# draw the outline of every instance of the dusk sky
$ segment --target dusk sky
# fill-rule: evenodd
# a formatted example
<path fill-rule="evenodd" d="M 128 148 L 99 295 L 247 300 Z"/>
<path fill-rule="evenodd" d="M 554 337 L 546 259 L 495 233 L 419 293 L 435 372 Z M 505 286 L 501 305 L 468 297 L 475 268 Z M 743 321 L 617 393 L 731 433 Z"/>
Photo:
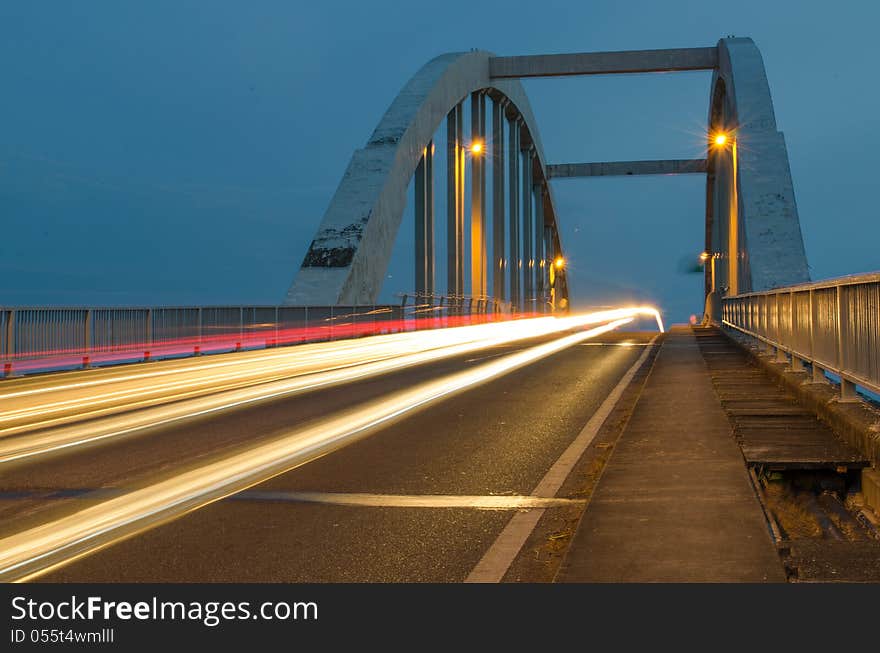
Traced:
<path fill-rule="evenodd" d="M 712 3 L 680 0 L 629 2 L 353 2 L 100 1 L 40 3 L 8 0 L 0 4 L 0 208 L 0 305 L 273 304 L 281 302 L 354 149 L 362 146 L 401 87 L 426 61 L 444 52 L 480 49 L 503 55 L 711 46 L 726 35 L 751 36 L 763 54 L 780 129 L 785 135 L 812 279 L 880 269 L 880 222 L 875 203 L 875 158 L 880 139 L 880 94 L 875 83 L 880 5 L 870 1 Z M 703 250 L 705 177 L 693 176 L 553 181 L 575 307 L 636 297 L 658 303 L 669 321 L 680 322 L 702 310 L 702 276 L 682 271 Z M 533 80 L 525 82 L 550 163 L 701 157 L 708 109 L 710 72 Z M 381 300 L 412 289 L 411 224 L 405 221 Z"/>

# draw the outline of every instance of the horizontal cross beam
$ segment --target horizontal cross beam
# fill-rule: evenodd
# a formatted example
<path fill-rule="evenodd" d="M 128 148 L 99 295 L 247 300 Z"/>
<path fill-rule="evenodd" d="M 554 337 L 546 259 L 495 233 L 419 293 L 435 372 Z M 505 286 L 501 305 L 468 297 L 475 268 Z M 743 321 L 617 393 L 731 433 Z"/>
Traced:
<path fill-rule="evenodd" d="M 603 74 L 612 74 L 707 70 L 717 68 L 718 56 L 716 47 L 629 51 L 495 57 L 489 60 L 491 78 L 513 78 Z"/>
<path fill-rule="evenodd" d="M 548 178 L 590 177 L 609 176 L 646 175 L 697 174 L 707 172 L 706 159 L 685 159 L 683 160 L 655 160 L 556 164 L 547 165 Z"/>

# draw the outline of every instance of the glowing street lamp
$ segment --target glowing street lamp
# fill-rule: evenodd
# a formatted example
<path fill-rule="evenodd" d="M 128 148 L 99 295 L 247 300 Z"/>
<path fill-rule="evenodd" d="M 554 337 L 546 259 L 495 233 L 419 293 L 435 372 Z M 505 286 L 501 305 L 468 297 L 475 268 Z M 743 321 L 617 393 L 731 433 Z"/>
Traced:
<path fill-rule="evenodd" d="M 561 269 L 564 267 L 565 263 L 565 259 L 561 256 L 560 256 L 555 259 L 554 264 L 555 268 L 557 269 Z"/>
<path fill-rule="evenodd" d="M 471 144 L 470 150 L 471 154 L 477 156 L 481 154 L 483 150 L 483 143 L 480 141 L 476 141 Z"/>
<path fill-rule="evenodd" d="M 733 136 L 730 132 L 720 131 L 715 131 L 709 135 L 710 142 L 714 147 L 723 148 L 733 143 Z"/>

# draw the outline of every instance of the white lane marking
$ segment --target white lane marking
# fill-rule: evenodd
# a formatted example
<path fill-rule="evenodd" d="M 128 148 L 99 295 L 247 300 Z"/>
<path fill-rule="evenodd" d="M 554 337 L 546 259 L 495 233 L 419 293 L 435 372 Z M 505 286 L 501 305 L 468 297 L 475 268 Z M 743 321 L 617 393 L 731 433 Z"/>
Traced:
<path fill-rule="evenodd" d="M 553 465 L 533 491 L 532 496 L 554 496 L 586 449 L 593 440 L 651 351 L 650 347 L 645 349 L 641 355 L 625 374 L 590 419 L 579 434 Z M 515 514 L 464 581 L 470 583 L 495 583 L 500 582 L 544 513 L 545 509 L 539 508 Z"/>
<path fill-rule="evenodd" d="M 577 346 L 592 346 L 607 347 L 611 346 L 626 347 L 648 347 L 652 345 L 653 340 L 648 342 L 595 342 L 581 343 Z"/>
<path fill-rule="evenodd" d="M 504 351 L 494 354 L 467 359 L 463 362 L 470 363 L 497 357 L 502 356 L 508 353 L 508 351 Z"/>
<path fill-rule="evenodd" d="M 531 508 L 551 508 L 585 503 L 585 500 L 519 495 L 403 495 L 359 493 L 310 492 L 306 491 L 267 491 L 247 490 L 228 498 L 245 501 L 279 501 L 313 503 L 368 507 L 431 508 L 471 508 L 489 510 L 513 510 Z"/>

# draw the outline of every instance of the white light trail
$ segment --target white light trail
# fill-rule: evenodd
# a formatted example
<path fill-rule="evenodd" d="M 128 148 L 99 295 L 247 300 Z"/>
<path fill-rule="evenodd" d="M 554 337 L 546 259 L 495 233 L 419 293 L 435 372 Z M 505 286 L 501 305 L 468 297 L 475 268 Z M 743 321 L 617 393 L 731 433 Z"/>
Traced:
<path fill-rule="evenodd" d="M 0 430 L 0 464 L 25 459 L 129 434 L 145 428 L 169 424 L 175 421 L 348 382 L 517 341 L 644 314 L 660 316 L 652 307 L 635 307 L 557 318 L 547 317 L 376 337 L 355 341 L 341 341 L 312 346 L 297 357 L 296 347 L 273 366 L 265 361 L 280 358 L 276 353 L 261 357 L 241 370 L 241 376 L 230 381 L 218 373 L 214 364 L 188 366 L 180 373 L 184 378 L 173 377 L 165 383 L 143 387 L 141 374 L 123 375 L 121 391 L 109 389 L 92 397 L 75 385 L 76 397 L 61 400 L 74 384 L 63 384 L 60 396 L 46 403 L 0 412 L 0 421 L 19 422 Z M 67 412 L 59 413 L 59 404 Z"/>
<path fill-rule="evenodd" d="M 604 312 L 605 319 L 581 316 L 559 319 L 560 331 L 592 323 L 606 322 L 600 326 L 561 337 L 441 378 L 420 384 L 283 436 L 153 484 L 127 493 L 0 540 L 0 581 L 20 581 L 35 577 L 121 539 L 252 486 L 348 444 L 420 408 L 561 351 L 566 348 L 629 323 L 637 313 Z"/>

